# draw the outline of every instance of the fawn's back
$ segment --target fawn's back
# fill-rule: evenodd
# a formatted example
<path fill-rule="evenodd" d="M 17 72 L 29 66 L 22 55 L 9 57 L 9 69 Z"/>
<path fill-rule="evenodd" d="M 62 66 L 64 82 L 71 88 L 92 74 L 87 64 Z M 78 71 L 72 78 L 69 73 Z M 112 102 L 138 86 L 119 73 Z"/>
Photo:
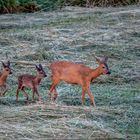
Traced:
<path fill-rule="evenodd" d="M 24 89 L 24 87 L 27 87 L 32 89 L 32 93 L 33 93 L 32 99 L 34 100 L 34 96 L 36 92 L 37 95 L 39 100 L 41 100 L 40 96 L 38 92 L 37 87 L 40 83 L 42 78 L 46 77 L 47 76 L 44 70 L 43 69 L 42 65 L 40 63 L 38 67 L 36 64 L 36 69 L 37 71 L 36 76 L 31 75 L 27 74 L 25 74 L 18 76 L 18 87 L 16 93 L 16 101 L 18 101 L 18 95 L 20 90 L 22 90 L 24 94 L 25 95 L 27 100 L 28 100 L 28 95 Z"/>
<path fill-rule="evenodd" d="M 38 85 L 40 84 L 42 78 L 46 77 L 47 76 L 44 70 L 43 69 L 42 65 L 40 63 L 38 68 L 37 64 L 36 66 L 37 72 L 36 76 L 27 74 L 20 75 L 18 78 L 19 87 L 26 87 L 33 88 Z"/>
<path fill-rule="evenodd" d="M 31 75 L 27 74 L 23 74 L 23 75 L 18 76 L 18 80 L 19 84 L 20 84 L 24 87 L 34 88 L 33 87 L 33 83 L 34 85 L 36 76 Z"/>

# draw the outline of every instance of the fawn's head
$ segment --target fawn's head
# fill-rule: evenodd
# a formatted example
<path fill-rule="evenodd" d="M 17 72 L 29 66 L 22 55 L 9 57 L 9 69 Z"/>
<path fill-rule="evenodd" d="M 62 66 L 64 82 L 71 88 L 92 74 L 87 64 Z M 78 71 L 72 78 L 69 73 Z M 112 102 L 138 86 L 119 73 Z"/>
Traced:
<path fill-rule="evenodd" d="M 99 65 L 100 70 L 101 74 L 111 74 L 111 73 L 108 67 L 107 63 L 108 57 L 104 56 L 106 57 L 104 57 L 101 59 L 100 59 L 96 57 L 96 60 Z"/>
<path fill-rule="evenodd" d="M 3 61 L 2 63 L 3 69 L 3 73 L 6 75 L 12 74 L 12 72 L 10 66 L 10 61 L 8 61 L 6 65 Z"/>
<path fill-rule="evenodd" d="M 47 77 L 47 76 L 41 64 L 37 65 L 39 66 L 36 65 L 37 73 L 38 77 L 41 78 Z"/>

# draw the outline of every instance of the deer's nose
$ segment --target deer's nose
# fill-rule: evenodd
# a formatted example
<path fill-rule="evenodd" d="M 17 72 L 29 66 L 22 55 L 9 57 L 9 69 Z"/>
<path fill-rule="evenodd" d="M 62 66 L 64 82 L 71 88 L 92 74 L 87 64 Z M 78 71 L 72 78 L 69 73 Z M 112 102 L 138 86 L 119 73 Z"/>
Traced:
<path fill-rule="evenodd" d="M 111 74 L 110 70 L 109 72 L 108 70 L 107 74 Z"/>
<path fill-rule="evenodd" d="M 11 70 L 9 74 L 12 74 Z"/>

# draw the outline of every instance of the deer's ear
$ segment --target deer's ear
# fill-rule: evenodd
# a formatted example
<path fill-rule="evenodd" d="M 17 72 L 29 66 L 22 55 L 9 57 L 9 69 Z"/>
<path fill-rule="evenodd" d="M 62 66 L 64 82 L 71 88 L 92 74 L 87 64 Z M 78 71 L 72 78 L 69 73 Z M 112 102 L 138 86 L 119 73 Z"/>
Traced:
<path fill-rule="evenodd" d="M 99 64 L 101 64 L 101 60 L 98 58 L 96 58 L 96 62 Z"/>
<path fill-rule="evenodd" d="M 7 64 L 8 68 L 10 65 L 10 61 L 8 61 Z"/>
<path fill-rule="evenodd" d="M 4 62 L 2 62 L 3 67 L 6 68 L 6 64 L 5 66 Z"/>
<path fill-rule="evenodd" d="M 101 60 L 102 63 L 106 63 L 108 59 L 107 55 L 106 57 L 105 55 Z"/>
<path fill-rule="evenodd" d="M 40 64 L 39 63 L 39 68 L 42 69 L 43 69 L 42 65 Z"/>
<path fill-rule="evenodd" d="M 102 62 L 106 63 L 108 59 L 107 55 L 106 57 L 105 55 L 102 60 Z"/>
<path fill-rule="evenodd" d="M 40 71 L 40 68 L 36 65 L 35 64 L 37 71 Z"/>
<path fill-rule="evenodd" d="M 97 64 L 101 64 L 101 62 L 99 58 L 94 54 L 93 55 L 96 60 Z"/>

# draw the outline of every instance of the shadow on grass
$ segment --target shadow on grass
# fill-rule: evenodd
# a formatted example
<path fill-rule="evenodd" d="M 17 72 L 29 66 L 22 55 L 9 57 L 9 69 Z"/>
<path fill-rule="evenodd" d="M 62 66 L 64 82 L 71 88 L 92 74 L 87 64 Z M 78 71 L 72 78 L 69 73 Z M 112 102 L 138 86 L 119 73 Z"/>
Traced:
<path fill-rule="evenodd" d="M 17 102 L 15 98 L 7 97 L 1 97 L 0 100 L 0 105 L 11 106 L 22 106 L 26 105 L 24 106 L 31 104 L 36 104 L 37 100 L 34 101 L 30 100 L 26 101 L 26 99 L 22 98 L 24 99 L 19 99 Z"/>

